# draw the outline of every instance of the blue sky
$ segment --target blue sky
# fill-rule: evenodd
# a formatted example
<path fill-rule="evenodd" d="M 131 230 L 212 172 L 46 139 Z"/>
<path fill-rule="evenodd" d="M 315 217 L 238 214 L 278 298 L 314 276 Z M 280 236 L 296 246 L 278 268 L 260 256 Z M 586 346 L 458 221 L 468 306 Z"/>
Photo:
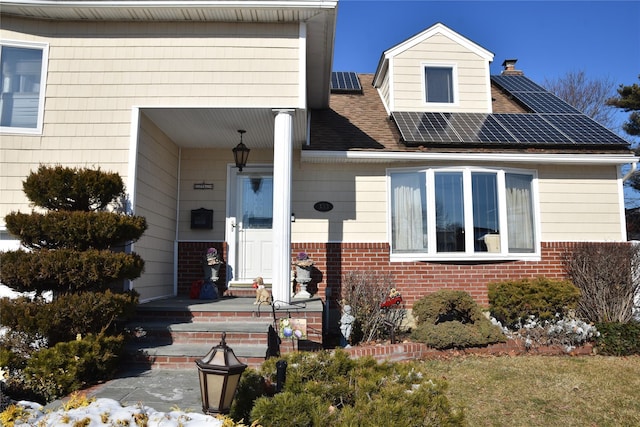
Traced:
<path fill-rule="evenodd" d="M 552 79 L 572 71 L 584 70 L 590 77 L 610 77 L 617 83 L 630 84 L 636 82 L 640 71 L 640 0 L 610 1 L 415 1 L 339 0 L 333 70 L 339 71 L 374 72 L 382 52 L 438 22 L 443 24 L 495 54 L 491 69 L 494 74 L 500 73 L 503 59 L 518 58 L 517 68 L 523 70 L 527 76 L 540 83 L 546 78 Z"/>
<path fill-rule="evenodd" d="M 501 1 L 361 0 L 339 0 L 333 70 L 374 74 L 382 52 L 439 22 L 493 53 L 492 74 L 500 74 L 504 59 L 518 58 L 516 68 L 522 70 L 531 79 L 542 84 L 545 79 L 553 80 L 575 71 L 584 71 L 588 77 L 593 79 L 608 78 L 616 85 L 637 83 L 640 72 L 640 0 L 614 1 L 560 1 L 542 0 L 534 1 L 506 0 Z M 618 116 L 619 126 L 628 115 L 621 112 Z M 640 195 L 626 195 L 639 198 L 632 203 L 640 205 Z"/>

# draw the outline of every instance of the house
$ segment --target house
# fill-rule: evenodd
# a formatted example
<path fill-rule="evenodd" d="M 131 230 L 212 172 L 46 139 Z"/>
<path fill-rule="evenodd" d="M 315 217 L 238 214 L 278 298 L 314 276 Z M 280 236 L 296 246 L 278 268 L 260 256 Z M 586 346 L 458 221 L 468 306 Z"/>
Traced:
<path fill-rule="evenodd" d="M 491 52 L 439 23 L 383 52 L 374 75 L 331 71 L 338 1 L 166 2 L 1 0 L 2 93 L 0 218 L 14 210 L 30 210 L 20 182 L 41 163 L 100 168 L 117 172 L 126 180 L 130 211 L 147 218 L 149 230 L 132 248 L 147 261 L 144 275 L 130 284 L 147 301 L 188 294 L 190 283 L 201 276 L 200 259 L 209 246 L 217 248 L 227 264 L 221 271 L 227 292 L 240 294 L 262 275 L 277 301 L 288 304 L 293 297 L 291 278 L 294 255 L 304 250 L 314 261 L 314 294 L 332 302 L 340 298 L 342 275 L 350 271 L 374 271 L 391 276 L 409 306 L 422 295 L 443 287 L 463 289 L 485 304 L 487 282 L 540 275 L 563 277 L 562 254 L 578 242 L 626 241 L 621 167 L 638 161 L 625 141 L 569 106 L 517 71 L 513 60 L 505 61 L 502 75 L 490 76 Z M 250 149 L 247 165 L 236 167 L 232 150 L 241 142 Z M 5 249 L 13 239 L 0 229 Z"/>

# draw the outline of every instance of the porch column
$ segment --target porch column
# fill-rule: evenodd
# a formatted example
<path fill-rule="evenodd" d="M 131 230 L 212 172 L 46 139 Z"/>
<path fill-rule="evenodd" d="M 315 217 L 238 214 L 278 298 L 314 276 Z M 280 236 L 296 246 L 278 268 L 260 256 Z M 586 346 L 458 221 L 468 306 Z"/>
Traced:
<path fill-rule="evenodd" d="M 272 291 L 274 302 L 288 304 L 291 300 L 291 205 L 292 171 L 293 123 L 293 115 L 296 110 L 290 109 L 275 110 L 274 137 L 273 186 L 273 275 Z"/>

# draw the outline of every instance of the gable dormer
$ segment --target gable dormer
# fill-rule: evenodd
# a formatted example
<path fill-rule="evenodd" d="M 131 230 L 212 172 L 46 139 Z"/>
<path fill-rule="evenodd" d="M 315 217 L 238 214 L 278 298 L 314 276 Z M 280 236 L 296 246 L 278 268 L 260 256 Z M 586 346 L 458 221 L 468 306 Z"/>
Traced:
<path fill-rule="evenodd" d="M 454 112 L 472 112 L 491 113 L 490 64 L 495 55 L 477 44 L 453 31 L 440 22 L 382 53 L 372 84 L 379 92 L 388 113 L 396 111 Z"/>

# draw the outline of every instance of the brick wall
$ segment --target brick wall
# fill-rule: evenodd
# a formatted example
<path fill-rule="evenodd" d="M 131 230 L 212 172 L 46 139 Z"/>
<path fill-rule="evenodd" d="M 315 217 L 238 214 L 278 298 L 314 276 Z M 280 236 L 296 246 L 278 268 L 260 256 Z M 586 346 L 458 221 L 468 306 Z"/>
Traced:
<path fill-rule="evenodd" d="M 385 243 L 320 243 L 294 244 L 292 252 L 306 251 L 315 262 L 316 273 L 313 277 L 318 283 L 319 294 L 324 297 L 326 288 L 330 287 L 332 299 L 338 300 L 341 290 L 341 277 L 346 273 L 352 271 L 377 271 L 383 274 L 388 273 L 392 275 L 396 287 L 401 293 L 408 307 L 412 306 L 414 301 L 427 294 L 442 288 L 458 289 L 467 291 L 482 305 L 488 305 L 487 284 L 496 281 L 542 276 L 561 279 L 565 277 L 562 261 L 563 254 L 576 244 L 562 242 L 542 243 L 542 261 L 460 262 L 389 262 L 389 245 Z"/>
<path fill-rule="evenodd" d="M 326 289 L 329 287 L 332 301 L 339 300 L 341 291 L 341 279 L 345 273 L 352 271 L 376 271 L 382 274 L 391 274 L 396 287 L 401 293 L 409 308 L 415 301 L 426 294 L 442 288 L 457 289 L 467 291 L 482 305 L 488 305 L 487 284 L 496 281 L 543 276 L 550 278 L 564 279 L 565 275 L 562 263 L 563 254 L 577 244 L 570 242 L 542 242 L 542 261 L 455 262 L 389 262 L 389 245 L 385 243 L 292 243 L 292 264 L 298 252 L 305 251 L 315 262 L 311 285 L 307 288 L 322 298 L 326 298 Z M 178 278 L 180 295 L 187 295 L 191 282 L 202 277 L 200 258 L 208 247 L 216 247 L 226 258 L 222 243 L 180 243 Z M 224 283 L 224 268 L 221 268 L 219 283 Z"/>
<path fill-rule="evenodd" d="M 188 296 L 192 281 L 202 280 L 203 276 L 203 269 L 202 262 L 208 248 L 212 247 L 217 249 L 219 256 L 223 261 L 227 260 L 226 244 L 221 242 L 180 242 L 178 246 L 178 296 Z M 224 291 L 226 272 L 224 262 L 219 271 L 218 287 L 220 294 Z"/>

